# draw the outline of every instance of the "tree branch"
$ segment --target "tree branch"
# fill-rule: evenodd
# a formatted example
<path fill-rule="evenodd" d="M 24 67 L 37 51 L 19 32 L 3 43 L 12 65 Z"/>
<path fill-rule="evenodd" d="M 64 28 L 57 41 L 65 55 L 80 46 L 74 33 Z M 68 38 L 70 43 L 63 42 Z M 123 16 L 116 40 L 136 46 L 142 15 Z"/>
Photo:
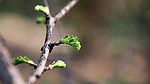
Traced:
<path fill-rule="evenodd" d="M 0 37 L 0 79 L 2 84 L 25 84 L 24 80 L 23 79 L 20 75 L 17 70 L 14 66 L 12 66 L 10 58 L 10 54 L 5 45 L 1 36 Z"/>
<path fill-rule="evenodd" d="M 58 12 L 54 18 L 55 18 L 56 22 L 59 21 L 70 9 L 80 0 L 73 0 L 69 1 L 69 3 L 59 12 Z"/>
<path fill-rule="evenodd" d="M 51 19 L 49 15 L 46 15 L 46 34 L 45 41 L 43 46 L 41 55 L 36 69 L 35 70 L 33 74 L 29 79 L 28 84 L 32 84 L 37 81 L 37 80 L 43 72 L 45 67 L 45 66 L 48 56 L 50 48 L 49 45 L 51 41 L 52 35 L 52 30 L 54 26 L 54 22 L 52 21 L 54 21 L 52 17 Z"/>
<path fill-rule="evenodd" d="M 46 64 L 49 53 L 51 53 L 51 52 L 53 48 L 53 46 L 48 46 L 51 45 L 51 42 L 53 29 L 55 25 L 56 21 L 60 20 L 72 7 L 76 4 L 78 0 L 71 0 L 70 3 L 65 6 L 56 16 L 53 17 L 49 14 L 51 13 L 47 14 L 45 12 L 46 24 L 46 35 L 44 44 L 42 48 L 42 52 L 40 57 L 39 59 L 39 63 L 38 61 L 37 67 L 29 79 L 27 83 L 27 84 L 31 84 L 35 83 L 42 73 L 44 72 L 45 68 L 45 64 Z M 48 6 L 47 2 L 48 1 L 44 0 L 45 5 Z M 48 8 L 49 12 L 51 12 L 50 11 Z"/>

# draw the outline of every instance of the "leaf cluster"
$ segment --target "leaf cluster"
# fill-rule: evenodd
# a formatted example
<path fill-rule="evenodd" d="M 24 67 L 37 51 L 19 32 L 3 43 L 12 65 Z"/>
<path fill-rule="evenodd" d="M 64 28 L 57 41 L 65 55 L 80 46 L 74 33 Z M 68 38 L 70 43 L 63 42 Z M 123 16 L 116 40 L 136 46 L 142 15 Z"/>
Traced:
<path fill-rule="evenodd" d="M 25 57 L 19 56 L 18 57 L 14 57 L 12 60 L 12 64 L 16 65 L 22 63 L 29 63 L 31 60 L 28 58 L 24 56 Z"/>
<path fill-rule="evenodd" d="M 50 63 L 49 67 L 54 68 L 65 68 L 66 67 L 66 63 L 65 62 L 61 60 L 56 60 L 58 61 L 54 61 L 51 65 Z"/>
<path fill-rule="evenodd" d="M 79 50 L 80 50 L 81 46 L 79 40 L 76 36 L 72 35 L 67 35 L 58 42 L 61 44 L 67 44 L 73 47 L 74 49 Z"/>

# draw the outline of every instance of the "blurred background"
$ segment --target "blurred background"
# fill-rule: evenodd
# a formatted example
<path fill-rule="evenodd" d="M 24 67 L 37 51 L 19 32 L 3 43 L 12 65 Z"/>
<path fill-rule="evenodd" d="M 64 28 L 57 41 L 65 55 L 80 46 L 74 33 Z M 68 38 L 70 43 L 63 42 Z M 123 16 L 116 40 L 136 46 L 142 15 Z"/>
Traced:
<path fill-rule="evenodd" d="M 38 82 L 38 84 L 150 84 L 150 46 L 150 0 L 80 0 L 80 2 L 59 21 L 56 26 L 53 33 L 53 42 L 57 41 L 63 37 L 67 34 L 72 34 L 78 36 L 80 40 L 82 47 L 80 51 L 78 52 L 73 49 L 69 46 L 62 45 L 54 48 L 53 53 L 49 55 L 48 64 L 55 60 L 60 59 L 65 60 L 67 64 L 67 68 L 63 69 L 56 70 L 52 70 L 45 73 Z M 12 56 L 26 56 L 32 59 L 37 63 L 41 52 L 40 49 L 43 44 L 45 35 L 45 25 L 38 25 L 34 22 L 36 17 L 41 14 L 34 11 L 34 6 L 37 4 L 43 4 L 41 0 L 0 0 L 0 33 L 5 39 Z M 55 15 L 66 4 L 68 0 L 48 0 L 52 14 Z M 23 77 L 26 79 L 30 76 L 34 69 L 30 66 L 23 64 L 16 66 L 20 71 Z"/>

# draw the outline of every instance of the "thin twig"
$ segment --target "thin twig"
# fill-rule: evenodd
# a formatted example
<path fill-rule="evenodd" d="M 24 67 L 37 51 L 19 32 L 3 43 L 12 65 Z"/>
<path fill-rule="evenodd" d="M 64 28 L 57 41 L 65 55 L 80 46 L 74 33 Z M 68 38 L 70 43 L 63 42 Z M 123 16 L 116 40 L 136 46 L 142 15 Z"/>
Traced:
<path fill-rule="evenodd" d="M 55 18 L 56 22 L 59 21 L 70 9 L 80 0 L 73 0 L 69 1 L 69 3 L 59 12 L 58 12 L 54 18 Z"/>
<path fill-rule="evenodd" d="M 31 84 L 35 83 L 42 73 L 44 72 L 45 68 L 45 64 L 46 64 L 49 53 L 51 53 L 51 52 L 53 48 L 53 46 L 48 46 L 51 45 L 51 42 L 53 29 L 55 25 L 56 21 L 57 21 L 63 17 L 77 2 L 79 0 L 71 0 L 70 3 L 65 6 L 56 16 L 52 17 L 50 14 L 49 12 L 49 14 L 45 14 L 46 20 L 46 34 L 45 41 L 43 46 L 41 55 L 39 59 L 39 61 L 37 65 L 37 67 L 29 79 L 27 83 L 27 84 Z M 48 6 L 48 4 L 46 0 L 43 0 L 46 6 Z M 50 13 L 50 10 L 49 11 Z"/>
<path fill-rule="evenodd" d="M 48 6 L 49 11 L 49 15 L 48 15 L 51 19 L 52 15 L 51 17 L 51 12 L 49 8 L 49 5 L 47 0 L 43 0 L 43 4 L 44 3 L 47 8 Z"/>
<path fill-rule="evenodd" d="M 38 66 L 39 65 L 33 62 L 30 63 L 28 63 L 29 65 L 34 67 L 36 69 Z M 48 70 L 51 70 L 53 68 L 49 66 L 47 67 L 46 65 L 44 68 L 44 72 L 43 73 Z"/>

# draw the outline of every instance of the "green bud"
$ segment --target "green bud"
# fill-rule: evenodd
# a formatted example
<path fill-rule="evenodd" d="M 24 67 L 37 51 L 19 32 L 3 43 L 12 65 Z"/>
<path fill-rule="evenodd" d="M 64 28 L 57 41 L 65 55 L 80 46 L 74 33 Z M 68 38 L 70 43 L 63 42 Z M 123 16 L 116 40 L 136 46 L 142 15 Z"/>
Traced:
<path fill-rule="evenodd" d="M 66 35 L 66 36 L 58 42 L 61 44 L 67 44 L 71 46 L 75 49 L 78 50 L 80 50 L 81 46 L 79 40 L 76 36 L 70 35 Z"/>
<path fill-rule="evenodd" d="M 54 68 L 65 68 L 66 66 L 65 62 L 61 60 L 57 60 L 59 61 L 54 61 L 53 63 L 49 65 L 49 67 Z"/>
<path fill-rule="evenodd" d="M 36 23 L 39 24 L 46 22 L 45 21 L 45 17 L 39 16 L 41 17 L 37 17 L 36 19 Z"/>
<path fill-rule="evenodd" d="M 16 65 L 22 63 L 27 63 L 31 61 L 30 59 L 24 56 L 25 57 L 19 56 L 18 57 L 14 57 L 12 60 L 12 64 Z"/>
<path fill-rule="evenodd" d="M 39 12 L 43 12 L 47 14 L 49 14 L 49 8 L 45 6 L 40 5 L 36 5 L 35 8 L 35 10 Z"/>

